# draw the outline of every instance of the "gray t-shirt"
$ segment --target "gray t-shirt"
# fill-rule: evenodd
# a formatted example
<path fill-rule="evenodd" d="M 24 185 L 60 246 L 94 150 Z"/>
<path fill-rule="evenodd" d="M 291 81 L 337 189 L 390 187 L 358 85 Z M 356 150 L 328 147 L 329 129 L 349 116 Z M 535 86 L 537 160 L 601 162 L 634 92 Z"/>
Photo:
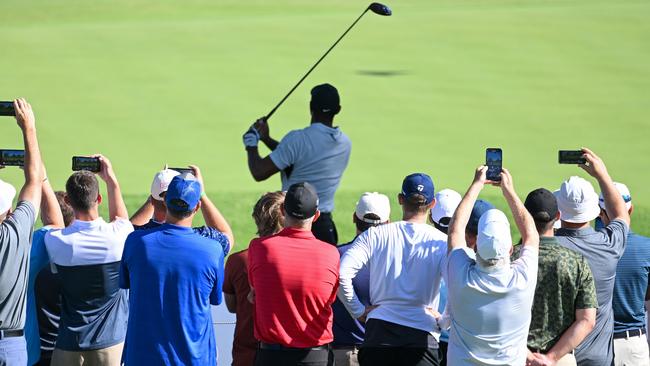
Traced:
<path fill-rule="evenodd" d="M 0 330 L 14 330 L 23 329 L 25 324 L 26 296 L 28 271 L 30 247 L 32 231 L 36 216 L 35 208 L 29 201 L 20 201 L 11 215 L 0 224 Z"/>
<path fill-rule="evenodd" d="M 596 366 L 611 365 L 613 360 L 613 333 L 614 323 L 612 307 L 612 300 L 617 264 L 624 251 L 629 228 L 627 224 L 619 220 L 614 220 L 605 228 L 597 231 L 592 228 L 580 229 L 559 229 L 556 234 L 558 241 L 565 247 L 580 253 L 586 258 L 592 271 L 597 292 L 598 307 L 595 327 L 575 350 L 575 355 L 579 366 Z"/>

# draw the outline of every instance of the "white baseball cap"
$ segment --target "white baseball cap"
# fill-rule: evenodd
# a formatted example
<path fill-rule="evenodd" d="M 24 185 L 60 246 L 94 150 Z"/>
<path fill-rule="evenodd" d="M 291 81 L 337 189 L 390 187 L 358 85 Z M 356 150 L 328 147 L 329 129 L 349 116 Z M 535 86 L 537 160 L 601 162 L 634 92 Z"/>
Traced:
<path fill-rule="evenodd" d="M 577 176 L 573 176 L 563 182 L 559 190 L 555 192 L 559 210 L 562 221 L 573 223 L 584 223 L 592 221 L 600 215 L 600 209 L 598 203 L 598 197 L 592 185 L 586 180 Z"/>
<path fill-rule="evenodd" d="M 390 216 L 390 203 L 388 198 L 386 195 L 375 192 L 365 192 L 361 197 L 357 203 L 355 211 L 355 214 L 358 219 L 366 223 L 375 224 L 383 223 L 389 220 Z M 368 214 L 373 214 L 378 216 L 380 220 L 374 220 L 363 217 Z"/>
<path fill-rule="evenodd" d="M 16 193 L 16 189 L 10 184 L 0 180 L 0 214 L 4 214 L 11 209 Z"/>
<path fill-rule="evenodd" d="M 161 195 L 167 191 L 169 185 L 174 177 L 180 174 L 179 172 L 171 169 L 163 169 L 155 174 L 151 187 L 151 196 L 155 199 L 159 201 L 163 201 L 164 199 Z"/>
<path fill-rule="evenodd" d="M 625 203 L 627 211 L 628 210 L 629 211 L 632 205 L 632 200 L 630 192 L 628 188 L 625 184 L 616 182 L 614 182 L 614 184 L 616 188 L 621 195 Z M 607 210 L 606 209 L 604 198 L 602 192 L 601 192 L 599 196 L 599 207 L 603 209 L 603 210 Z"/>
<path fill-rule="evenodd" d="M 510 232 L 510 225 L 506 216 L 503 212 L 497 209 L 490 209 L 480 217 L 478 226 L 477 247 L 477 252 L 480 257 L 485 260 L 506 258 L 510 256 L 510 251 L 512 247 L 512 240 Z"/>
<path fill-rule="evenodd" d="M 443 218 L 451 218 L 462 199 L 461 195 L 457 192 L 451 189 L 443 189 L 435 195 L 436 202 L 435 206 L 431 209 L 430 214 L 431 220 L 439 225 L 444 227 L 448 227 L 448 224 L 441 224 L 440 221 Z"/>

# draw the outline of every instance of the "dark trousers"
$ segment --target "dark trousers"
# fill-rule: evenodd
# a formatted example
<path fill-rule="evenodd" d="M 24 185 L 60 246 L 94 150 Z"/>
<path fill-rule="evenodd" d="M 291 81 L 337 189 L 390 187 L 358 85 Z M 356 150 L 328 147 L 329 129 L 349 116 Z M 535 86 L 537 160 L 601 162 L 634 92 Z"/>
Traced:
<path fill-rule="evenodd" d="M 333 222 L 331 213 L 327 213 L 321 212 L 320 216 L 312 225 L 312 232 L 316 238 L 322 241 L 335 245 L 338 243 L 338 235 L 335 224 Z"/>
<path fill-rule="evenodd" d="M 50 355 L 44 358 L 42 355 L 38 362 L 33 366 L 50 366 L 51 362 L 51 353 Z"/>
<path fill-rule="evenodd" d="M 440 366 L 440 357 L 438 349 L 426 348 L 398 347 L 362 347 L 359 353 L 358 358 L 360 366 Z"/>
<path fill-rule="evenodd" d="M 439 342 L 440 358 L 440 366 L 446 366 L 447 362 L 447 356 L 448 342 L 441 341 Z"/>
<path fill-rule="evenodd" d="M 293 350 L 278 350 L 258 349 L 257 351 L 254 365 L 257 366 L 334 366 L 334 356 L 331 349 L 313 350 L 306 349 L 302 350 L 297 349 Z"/>

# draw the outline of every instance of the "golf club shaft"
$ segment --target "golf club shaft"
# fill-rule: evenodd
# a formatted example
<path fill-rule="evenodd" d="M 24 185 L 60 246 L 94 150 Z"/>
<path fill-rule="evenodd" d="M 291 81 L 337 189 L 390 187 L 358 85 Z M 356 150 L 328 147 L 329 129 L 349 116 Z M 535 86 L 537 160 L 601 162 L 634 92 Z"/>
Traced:
<path fill-rule="evenodd" d="M 350 26 L 336 41 L 320 58 L 307 72 L 279 102 L 266 116 L 264 119 L 268 121 L 275 112 L 294 91 L 310 74 L 319 64 L 345 36 L 358 22 L 367 12 L 370 9 L 366 8 L 363 12 Z"/>

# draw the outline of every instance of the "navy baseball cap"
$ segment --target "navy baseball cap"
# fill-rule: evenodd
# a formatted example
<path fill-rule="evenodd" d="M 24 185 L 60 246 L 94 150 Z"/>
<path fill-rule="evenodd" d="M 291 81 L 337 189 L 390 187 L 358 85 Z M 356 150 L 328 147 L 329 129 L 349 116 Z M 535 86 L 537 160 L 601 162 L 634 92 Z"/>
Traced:
<path fill-rule="evenodd" d="M 301 220 L 307 219 L 314 216 L 318 208 L 319 201 L 316 189 L 309 183 L 304 182 L 291 185 L 286 193 L 284 204 L 285 212 L 292 217 Z"/>
<path fill-rule="evenodd" d="M 475 203 L 471 212 L 469 220 L 466 229 L 470 232 L 476 234 L 478 233 L 478 224 L 481 216 L 486 212 L 491 209 L 496 208 L 492 204 L 484 200 L 479 199 Z"/>
<path fill-rule="evenodd" d="M 194 210 L 200 201 L 202 190 L 201 185 L 194 175 L 190 173 L 184 173 L 173 178 L 168 187 L 165 197 L 165 202 L 168 208 L 180 212 L 188 212 Z"/>
<path fill-rule="evenodd" d="M 422 173 L 415 173 L 407 176 L 403 181 L 401 194 L 408 200 L 411 197 L 415 195 L 420 195 L 424 196 L 425 200 L 424 204 L 427 205 L 431 203 L 435 197 L 434 186 L 433 182 L 430 176 L 426 174 Z"/>
<path fill-rule="evenodd" d="M 314 87 L 311 91 L 311 98 L 310 107 L 312 110 L 324 113 L 337 113 L 340 107 L 340 98 L 337 89 L 333 86 L 329 84 L 322 84 Z"/>

